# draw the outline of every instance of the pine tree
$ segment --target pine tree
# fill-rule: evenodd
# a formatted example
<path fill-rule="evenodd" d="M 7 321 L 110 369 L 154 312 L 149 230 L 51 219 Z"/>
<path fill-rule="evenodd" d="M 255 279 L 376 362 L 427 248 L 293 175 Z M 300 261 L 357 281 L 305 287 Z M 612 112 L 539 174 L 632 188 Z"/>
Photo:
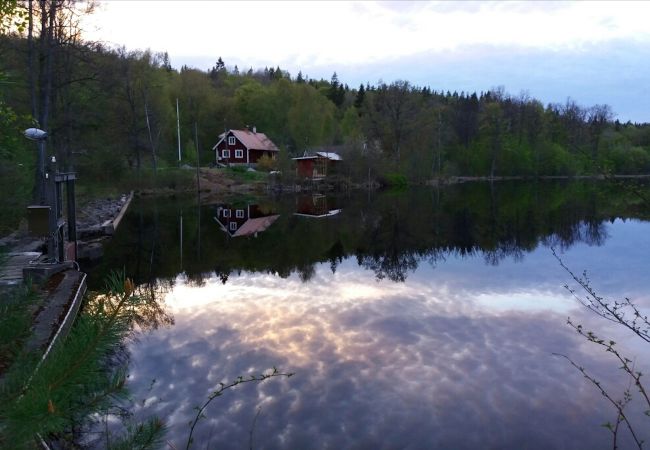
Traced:
<path fill-rule="evenodd" d="M 359 90 L 357 92 L 356 99 L 355 97 L 354 105 L 357 109 L 361 109 L 363 105 L 365 97 L 365 89 L 363 84 L 360 84 Z"/>
<path fill-rule="evenodd" d="M 337 107 L 341 106 L 343 102 L 345 93 L 342 91 L 342 87 L 339 82 L 338 77 L 336 72 L 334 72 L 331 79 L 330 84 L 330 88 L 328 89 L 327 96 Z"/>
<path fill-rule="evenodd" d="M 46 440 L 54 433 L 61 435 L 66 434 L 72 424 L 78 426 L 88 419 L 91 414 L 106 414 L 115 406 L 115 399 L 124 398 L 126 371 L 122 368 L 114 369 L 107 359 L 117 352 L 147 300 L 134 294 L 135 288 L 132 282 L 119 273 L 115 273 L 107 278 L 107 293 L 89 298 L 66 339 L 57 342 L 46 359 L 41 363 L 39 354 L 25 351 L 19 352 L 12 364 L 4 374 L 0 389 L 0 448 L 27 448 L 33 448 L 37 435 Z M 133 432 L 125 437 L 126 441 L 144 443 L 138 448 L 153 448 L 160 443 L 164 428 L 163 423 L 155 419 L 132 428 Z"/>

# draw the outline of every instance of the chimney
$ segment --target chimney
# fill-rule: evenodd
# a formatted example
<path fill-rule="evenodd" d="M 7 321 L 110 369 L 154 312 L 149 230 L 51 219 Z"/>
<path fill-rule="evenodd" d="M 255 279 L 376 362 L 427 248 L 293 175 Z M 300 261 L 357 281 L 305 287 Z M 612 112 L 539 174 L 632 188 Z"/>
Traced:
<path fill-rule="evenodd" d="M 253 133 L 256 134 L 256 126 L 253 126 Z"/>

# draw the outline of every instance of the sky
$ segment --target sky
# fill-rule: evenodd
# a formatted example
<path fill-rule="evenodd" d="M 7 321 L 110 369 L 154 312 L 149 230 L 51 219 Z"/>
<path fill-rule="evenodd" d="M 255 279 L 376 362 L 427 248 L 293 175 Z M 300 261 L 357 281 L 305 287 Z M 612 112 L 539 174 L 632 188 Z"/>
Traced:
<path fill-rule="evenodd" d="M 220 56 L 229 67 L 249 68 L 280 67 L 295 76 L 299 70 L 313 78 L 329 79 L 336 70 L 339 80 L 355 88 L 360 84 L 407 80 L 414 84 L 438 90 L 481 92 L 499 86 L 515 96 L 525 93 L 546 103 L 563 103 L 570 97 L 584 106 L 609 104 L 620 121 L 650 122 L 650 28 L 646 25 L 650 12 L 650 2 L 408 2 L 404 1 L 310 2 L 113 1 L 101 2 L 95 13 L 85 22 L 86 38 L 133 49 L 148 49 L 168 52 L 175 68 L 186 65 L 207 71 Z"/>

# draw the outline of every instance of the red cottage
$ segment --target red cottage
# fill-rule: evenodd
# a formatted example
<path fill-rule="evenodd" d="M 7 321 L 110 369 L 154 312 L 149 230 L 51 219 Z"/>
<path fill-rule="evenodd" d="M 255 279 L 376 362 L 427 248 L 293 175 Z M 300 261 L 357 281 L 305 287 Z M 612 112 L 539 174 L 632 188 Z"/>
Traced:
<path fill-rule="evenodd" d="M 229 165 L 246 165 L 251 166 L 255 165 L 260 158 L 265 155 L 275 160 L 279 151 L 278 147 L 263 133 L 258 133 L 254 127 L 253 130 L 230 130 L 220 135 L 218 143 L 214 146 L 216 162 Z"/>
<path fill-rule="evenodd" d="M 335 166 L 342 159 L 339 154 L 332 152 L 321 152 L 319 151 L 312 155 L 307 155 L 300 157 L 293 158 L 296 163 L 296 171 L 298 176 L 303 178 L 320 179 L 326 177 L 328 174 L 328 170 Z"/>

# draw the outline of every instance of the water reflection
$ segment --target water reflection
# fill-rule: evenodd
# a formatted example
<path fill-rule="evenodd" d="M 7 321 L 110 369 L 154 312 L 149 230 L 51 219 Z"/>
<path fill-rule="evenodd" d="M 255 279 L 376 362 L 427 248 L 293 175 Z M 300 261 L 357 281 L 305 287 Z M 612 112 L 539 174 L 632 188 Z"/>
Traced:
<path fill-rule="evenodd" d="M 336 197 L 326 195 L 319 193 L 314 193 L 309 195 L 300 195 L 296 196 L 296 210 L 295 215 L 298 216 L 314 218 L 319 218 L 330 217 L 340 213 L 341 209 L 336 206 Z"/>
<path fill-rule="evenodd" d="M 203 207 L 211 214 L 184 214 L 184 235 L 183 274 L 178 274 L 178 205 L 138 204 L 108 250 L 105 263 L 126 265 L 144 285 L 152 279 L 166 287 L 163 300 L 175 326 L 151 330 L 131 345 L 130 388 L 136 398 L 132 410 L 143 417 L 156 413 L 170 424 L 169 440 L 177 449 L 183 446 L 196 405 L 202 403 L 217 384 L 276 366 L 298 374 L 290 379 L 276 379 L 257 386 L 245 385 L 216 400 L 198 430 L 195 443 L 199 448 L 243 448 L 249 443 L 254 420 L 254 442 L 265 449 L 378 448 L 406 448 L 595 449 L 611 447 L 608 432 L 599 425 L 615 418 L 606 401 L 568 364 L 551 356 L 554 351 L 569 354 L 592 371 L 614 392 L 621 392 L 616 366 L 564 326 L 567 315 L 591 329 L 603 329 L 595 317 L 578 308 L 562 287 L 567 278 L 546 246 L 556 246 L 569 266 L 590 269 L 603 294 L 630 295 L 642 308 L 650 308 L 650 283 L 644 269 L 650 242 L 650 226 L 634 210 L 612 209 L 609 194 L 594 186 L 549 184 L 506 190 L 461 186 L 448 190 L 326 198 L 280 198 Z M 226 224 L 224 232 L 215 227 L 215 217 L 225 220 L 223 212 L 249 203 L 274 220 L 256 239 L 235 239 Z M 615 328 L 604 331 L 638 359 L 640 369 L 647 370 L 648 351 L 635 347 Z M 305 202 L 318 213 L 340 210 L 320 221 L 295 214 Z"/>
<path fill-rule="evenodd" d="M 285 278 L 296 272 L 305 281 L 310 279 L 317 264 L 328 263 L 333 272 L 343 258 L 354 257 L 360 266 L 372 271 L 377 278 L 403 282 L 423 262 L 434 266 L 448 258 L 458 255 L 469 258 L 480 257 L 488 264 L 497 265 L 506 260 L 522 260 L 540 245 L 568 249 L 580 242 L 598 246 L 607 241 L 605 224 L 617 218 L 645 217 L 638 210 L 626 207 L 625 192 L 603 184 L 573 183 L 502 184 L 497 187 L 486 185 L 453 186 L 446 189 L 410 191 L 402 194 L 368 193 L 353 195 L 308 195 L 226 202 L 208 206 L 192 206 L 194 200 L 147 200 L 134 203 L 99 267 L 92 271 L 91 283 L 98 282 L 108 268 L 124 266 L 140 282 L 164 277 L 172 283 L 180 270 L 197 283 L 215 273 L 224 281 L 243 270 L 274 274 Z M 257 236 L 256 240 L 232 238 L 241 236 Z M 304 220 L 308 215 L 322 220 Z"/>
<path fill-rule="evenodd" d="M 244 203 L 246 204 L 221 204 L 214 207 L 216 212 L 214 219 L 219 225 L 221 229 L 231 237 L 253 236 L 256 237 L 274 223 L 280 216 L 272 211 L 267 209 L 266 210 L 258 204 Z"/>
<path fill-rule="evenodd" d="M 318 264 L 309 283 L 294 275 L 284 280 L 271 275 L 246 273 L 232 277 L 226 286 L 211 278 L 199 289 L 185 285 L 181 278 L 166 300 L 177 321 L 171 332 L 151 333 L 133 348 L 132 389 L 142 393 L 153 377 L 157 386 L 149 393 L 148 408 L 136 410 L 140 414 L 156 413 L 173 421 L 169 438 L 177 446 L 184 441 L 193 407 L 206 397 L 214 386 L 242 374 L 258 372 L 275 365 L 298 373 L 289 380 L 275 380 L 255 387 L 247 386 L 219 399 L 200 427 L 196 442 L 214 448 L 240 448 L 247 445 L 251 423 L 259 407 L 263 408 L 255 428 L 256 441 L 266 448 L 473 448 L 540 449 L 609 448 L 608 433 L 598 425 L 612 418 L 607 404 L 570 366 L 552 357 L 551 352 L 561 351 L 572 355 L 603 376 L 603 382 L 615 385 L 616 367 L 602 355 L 594 353 L 563 324 L 568 313 L 593 326 L 592 317 L 582 313 L 556 282 L 559 271 L 549 255 L 535 253 L 534 261 L 522 263 L 531 276 L 514 280 L 511 271 L 496 277 L 497 268 L 455 256 L 439 267 L 421 266 L 405 284 L 376 280 L 371 272 L 360 269 L 352 259 L 345 259 L 333 275 L 326 264 Z M 516 305 L 522 300 L 535 308 L 515 308 L 503 301 Z M 463 265 L 464 273 L 457 271 L 455 265 Z M 602 250 L 594 247 L 593 256 Z"/>

